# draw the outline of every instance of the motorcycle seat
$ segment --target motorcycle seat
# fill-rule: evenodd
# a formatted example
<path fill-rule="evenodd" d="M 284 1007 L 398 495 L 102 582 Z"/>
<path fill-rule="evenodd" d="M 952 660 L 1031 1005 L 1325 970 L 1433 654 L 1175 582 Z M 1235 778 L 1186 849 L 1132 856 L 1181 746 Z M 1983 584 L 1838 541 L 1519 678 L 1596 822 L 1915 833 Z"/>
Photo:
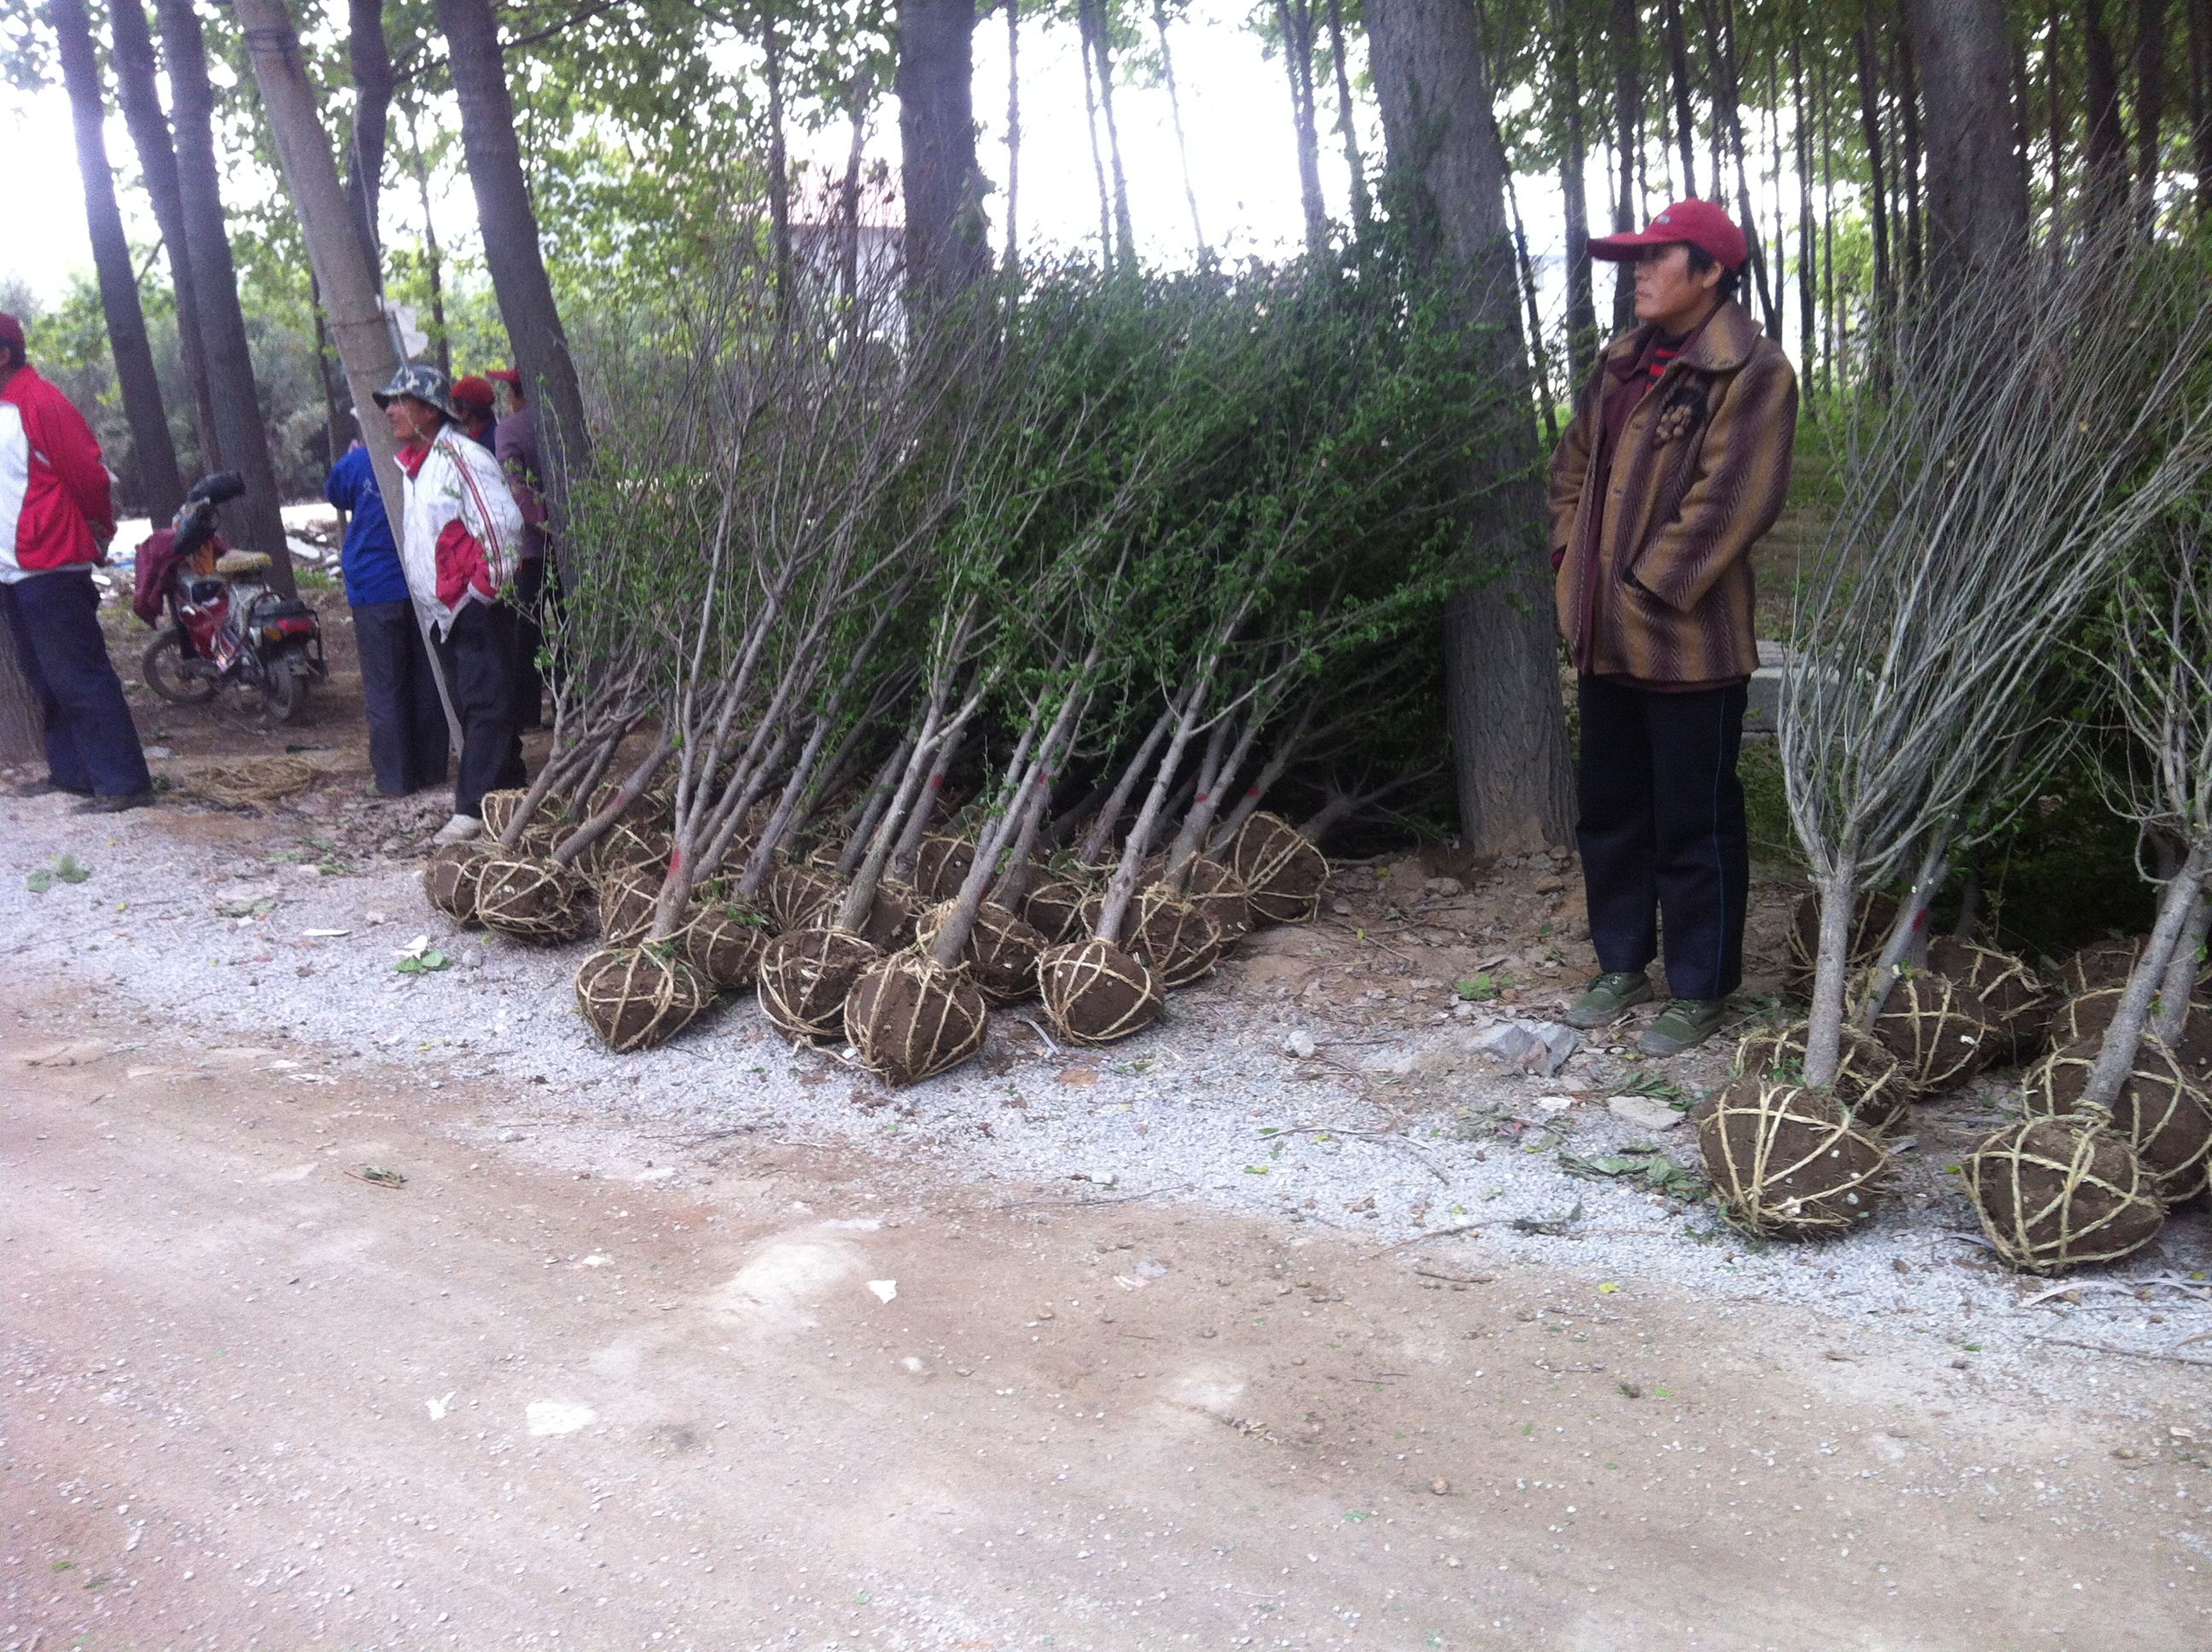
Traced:
<path fill-rule="evenodd" d="M 216 574 L 228 577 L 265 572 L 272 566 L 272 559 L 267 553 L 233 550 L 225 551 L 217 560 L 215 565 Z"/>

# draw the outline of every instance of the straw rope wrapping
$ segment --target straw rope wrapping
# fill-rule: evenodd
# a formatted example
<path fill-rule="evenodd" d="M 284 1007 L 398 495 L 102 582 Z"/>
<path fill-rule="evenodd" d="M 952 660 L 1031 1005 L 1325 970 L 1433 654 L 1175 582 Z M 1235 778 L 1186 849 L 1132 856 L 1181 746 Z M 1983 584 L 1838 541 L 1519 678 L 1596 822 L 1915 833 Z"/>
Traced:
<path fill-rule="evenodd" d="M 1813 987 L 1821 902 L 1818 890 L 1808 890 L 1799 898 L 1794 912 L 1783 980 L 1784 993 L 1794 999 L 1808 996 Z M 1862 891 L 1856 898 L 1846 961 L 1849 969 L 1861 969 L 1874 963 L 1899 914 L 1899 903 L 1893 896 L 1880 890 Z"/>
<path fill-rule="evenodd" d="M 482 797 L 479 811 L 485 835 L 494 839 L 502 838 L 520 805 L 527 797 L 527 791 L 518 788 L 502 788 L 486 792 Z"/>
<path fill-rule="evenodd" d="M 973 865 L 977 846 L 972 839 L 933 834 L 924 838 L 916 854 L 912 884 L 924 900 L 932 902 L 955 898 Z"/>
<path fill-rule="evenodd" d="M 603 939 L 610 946 L 629 946 L 641 942 L 651 929 L 662 880 L 659 872 L 653 868 L 634 866 L 611 869 L 603 874 L 599 885 L 598 910 Z"/>
<path fill-rule="evenodd" d="M 2154 1181 L 2156 1193 L 2169 1205 L 2191 1196 L 2205 1186 L 2208 1163 L 2212 1163 L 2212 1103 L 2170 1050 L 2147 1034 L 2109 1114 L 2079 1105 L 2103 1042 L 2095 1036 L 2058 1049 L 2035 1065 L 2024 1078 L 2023 1110 L 2031 1118 L 2075 1116 L 2104 1119 L 2112 1132 L 2127 1141 Z"/>
<path fill-rule="evenodd" d="M 1070 1041 L 1091 1044 L 1108 1043 L 1139 1032 L 1158 1017 L 1163 1005 L 1160 991 L 1148 966 L 1109 942 L 1093 938 L 1048 949 L 1040 956 L 1037 967 L 1039 990 L 1054 1027 Z"/>
<path fill-rule="evenodd" d="M 1932 1094 L 1967 1078 L 1986 1065 L 1998 1032 L 1977 999 L 1948 977 L 1927 970 L 1908 969 L 1899 977 L 1882 1013 L 1875 1018 L 1871 1032 L 1899 1057 L 1912 1085 L 1923 1095 Z M 1863 981 L 1854 985 L 1854 999 L 1865 988 Z"/>
<path fill-rule="evenodd" d="M 616 822 L 583 853 L 582 869 L 601 884 L 617 873 L 641 870 L 658 871 L 666 865 L 673 849 L 672 840 L 665 830 L 628 815 Z"/>
<path fill-rule="evenodd" d="M 1995 1029 L 1990 1054 L 1993 1063 L 2025 1059 L 2041 1046 L 2048 1030 L 2058 995 L 2018 957 L 1996 949 L 1944 937 L 1929 944 L 1927 967 L 1956 982 L 1978 1001 Z"/>
<path fill-rule="evenodd" d="M 778 931 L 787 932 L 816 926 L 843 890 L 843 883 L 832 873 L 801 862 L 781 865 L 771 874 L 762 895 L 762 906 Z"/>
<path fill-rule="evenodd" d="M 969 938 L 961 952 L 960 965 L 969 972 L 982 997 L 992 1005 L 1010 1005 L 1036 995 L 1036 964 L 1047 942 L 1031 925 L 1003 907 L 987 902 L 979 907 Z M 926 953 L 933 947 L 957 902 L 947 900 L 932 907 L 921 915 L 914 937 L 916 947 Z"/>
<path fill-rule="evenodd" d="M 908 885 L 886 878 L 879 884 L 867 917 L 860 929 L 863 938 L 887 954 L 910 944 L 915 939 L 922 903 L 917 893 Z"/>
<path fill-rule="evenodd" d="M 611 1051 L 624 1053 L 652 1047 L 673 1037 L 708 1007 L 714 996 L 710 984 L 681 957 L 666 947 L 617 946 L 595 951 L 580 962 L 574 974 L 574 983 L 580 1011 Z"/>
<path fill-rule="evenodd" d="M 1844 1029 L 1841 1062 L 1832 1089 L 1856 1123 L 1865 1129 L 1887 1132 L 1906 1115 L 1914 1095 L 1909 1077 L 1896 1055 L 1872 1036 L 1853 1026 Z M 1735 1060 L 1738 1076 L 1798 1083 L 1805 1056 L 1808 1024 L 1799 1021 L 1790 1025 L 1758 1029 L 1741 1041 Z M 1692 1122 L 1698 1122 L 1721 1091 L 1692 1108 Z"/>
<path fill-rule="evenodd" d="M 1188 985 L 1212 972 L 1224 947 L 1219 927 L 1198 907 L 1177 893 L 1156 884 L 1139 894 L 1128 949 L 1150 965 L 1163 988 Z"/>
<path fill-rule="evenodd" d="M 844 1036 L 844 1003 L 862 971 L 882 956 L 876 948 L 854 932 L 826 926 L 790 931 L 776 936 L 763 949 L 756 985 L 760 1005 L 773 1023 L 788 1036 L 811 1042 L 830 1042 Z"/>
<path fill-rule="evenodd" d="M 2144 940 L 2138 938 L 2130 940 L 2097 942 L 2086 944 L 2069 956 L 2058 968 L 2057 988 L 2072 997 L 2106 989 L 2124 987 L 2141 955 Z"/>
<path fill-rule="evenodd" d="M 478 839 L 441 846 L 434 851 L 425 864 L 422 878 L 425 896 L 432 906 L 464 926 L 477 924 L 480 872 L 491 855 L 491 847 Z"/>
<path fill-rule="evenodd" d="M 951 1069 L 975 1055 L 984 1043 L 988 1018 L 984 997 L 964 966 L 948 969 L 917 951 L 902 951 L 869 965 L 854 986 L 844 1008 L 844 1031 L 866 1067 L 896 1087 L 916 1083 Z"/>
<path fill-rule="evenodd" d="M 1245 885 L 1255 921 L 1296 924 L 1310 921 L 1316 915 L 1329 878 L 1328 862 L 1319 848 L 1288 822 L 1271 813 L 1258 811 L 1244 821 L 1230 848 L 1230 867 Z"/>
<path fill-rule="evenodd" d="M 580 876 L 549 860 L 529 858 L 514 850 L 498 849 L 488 855 L 478 874 L 477 918 L 493 932 L 535 944 L 557 944 L 579 938 L 586 928 L 592 908 L 589 887 Z"/>
<path fill-rule="evenodd" d="M 1761 1236 L 1808 1236 L 1842 1232 L 1872 1215 L 1880 1183 L 1888 1166 L 1888 1151 L 1878 1137 L 1855 1122 L 1834 1094 L 1751 1077 L 1728 1085 L 1697 1127 L 1705 1170 L 1724 1214 L 1735 1225 Z"/>
<path fill-rule="evenodd" d="M 1085 896 L 1086 886 L 1077 880 L 1062 878 L 1044 883 L 1031 890 L 1023 902 L 1022 915 L 1049 946 L 1066 941 L 1075 929 Z"/>
<path fill-rule="evenodd" d="M 2026 1120 L 1990 1136 L 1966 1158 L 1966 1190 L 1990 1242 L 2008 1266 L 2044 1275 L 2127 1256 L 2152 1241 L 2163 1225 L 2163 1208 L 2137 1156 L 2125 1140 L 2093 1119 L 2072 1117 Z"/>
<path fill-rule="evenodd" d="M 270 803 L 307 789 L 317 780 L 317 771 L 302 758 L 274 755 L 239 762 L 212 766 L 192 774 L 185 786 L 191 793 L 224 807 L 246 807 Z"/>
<path fill-rule="evenodd" d="M 1214 924 L 1219 933 L 1221 948 L 1225 951 L 1250 931 L 1255 920 L 1249 892 L 1233 868 L 1209 857 L 1200 857 L 1191 863 L 1186 899 Z"/>
<path fill-rule="evenodd" d="M 761 956 L 772 935 L 764 920 L 740 898 L 733 896 L 696 902 L 687 909 L 684 921 L 672 938 L 681 949 L 687 962 L 720 991 L 740 991 L 751 987 L 757 981 Z"/>

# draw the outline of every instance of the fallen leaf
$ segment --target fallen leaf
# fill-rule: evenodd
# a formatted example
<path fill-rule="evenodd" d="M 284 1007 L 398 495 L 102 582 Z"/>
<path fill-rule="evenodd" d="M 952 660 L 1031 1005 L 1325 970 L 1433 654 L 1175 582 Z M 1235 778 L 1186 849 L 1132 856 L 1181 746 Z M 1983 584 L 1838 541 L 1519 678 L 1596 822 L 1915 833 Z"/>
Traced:
<path fill-rule="evenodd" d="M 1065 1086 L 1079 1088 L 1096 1087 L 1098 1078 L 1097 1069 L 1086 1066 L 1079 1066 L 1064 1069 L 1056 1076 L 1055 1082 Z"/>

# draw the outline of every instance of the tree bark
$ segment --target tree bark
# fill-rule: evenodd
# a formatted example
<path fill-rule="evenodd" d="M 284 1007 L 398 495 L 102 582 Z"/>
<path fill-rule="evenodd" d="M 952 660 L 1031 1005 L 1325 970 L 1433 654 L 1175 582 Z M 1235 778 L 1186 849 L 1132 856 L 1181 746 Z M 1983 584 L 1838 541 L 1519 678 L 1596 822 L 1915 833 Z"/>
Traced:
<path fill-rule="evenodd" d="M 1615 141 L 1619 169 L 1618 192 L 1613 203 L 1612 227 L 1614 233 L 1632 233 L 1637 226 L 1638 185 L 1644 120 L 1641 19 L 1638 0 L 1613 0 L 1610 32 L 1614 82 Z M 1615 333 L 1629 331 L 1635 325 L 1632 266 L 1623 264 L 1617 268 L 1613 305 L 1613 326 Z"/>
<path fill-rule="evenodd" d="M 140 170 L 166 249 L 177 314 L 180 360 L 191 403 L 201 471 L 209 473 L 222 468 L 221 444 L 205 365 L 198 289 L 191 261 L 172 133 L 160 99 L 153 43 L 140 0 L 113 0 L 112 10 L 118 100 L 139 158 Z"/>
<path fill-rule="evenodd" d="M 1311 69 L 1311 0 L 1274 0 L 1292 113 L 1294 140 L 1308 251 L 1317 252 L 1328 244 L 1328 216 L 1320 179 L 1318 131 Z"/>
<path fill-rule="evenodd" d="M 942 301 L 975 282 L 989 267 L 972 103 L 974 0 L 900 0 L 895 89 L 899 99 L 907 266 L 910 288 L 926 302 Z"/>
<path fill-rule="evenodd" d="M 228 514 L 236 538 L 244 547 L 270 556 L 270 586 L 285 597 L 295 595 L 294 574 L 283 525 L 274 469 L 260 413 L 248 342 L 227 233 L 212 131 L 214 94 L 207 75 L 204 38 L 192 0 L 159 0 L 158 8 L 174 108 L 177 164 L 185 229 L 198 299 L 205 367 L 223 461 L 243 478 L 246 492 Z"/>
<path fill-rule="evenodd" d="M 1021 137 L 1018 57 L 1021 0 L 1004 0 L 1007 29 L 1008 68 L 1006 131 L 1007 183 L 1006 196 L 1006 266 L 1010 271 L 1019 268 L 1018 203 Z M 856 170 L 860 145 L 857 126 L 854 164 Z M 1188 161 L 1186 155 L 1185 170 L 1188 186 Z"/>
<path fill-rule="evenodd" d="M 2212 9 L 2198 3 L 2187 8 L 2190 67 L 2190 101 L 2192 155 L 2199 222 L 2212 221 Z"/>
<path fill-rule="evenodd" d="M 2050 218 L 2048 234 L 2054 262 L 2061 256 L 2064 242 L 2065 171 L 2064 161 L 2070 121 L 2061 82 L 2063 38 L 2059 0 L 2052 0 L 2046 28 L 2045 64 L 2046 112 L 2049 142 L 2047 191 Z"/>
<path fill-rule="evenodd" d="M 1749 270 L 1767 334 L 1778 340 L 1780 330 L 1776 296 L 1776 282 L 1771 279 L 1764 243 L 1749 185 L 1741 112 L 1740 76 L 1735 42 L 1733 7 L 1723 0 L 1714 60 L 1717 71 L 1715 94 L 1723 114 L 1716 124 L 1725 127 L 1735 173 L 1738 218 L 1747 237 Z M 1716 198 L 1718 195 L 1719 166 L 1715 164 Z"/>
<path fill-rule="evenodd" d="M 786 136 L 783 46 L 774 13 L 764 13 L 763 25 L 765 83 L 768 90 L 769 155 L 769 198 L 772 254 L 778 306 L 788 304 L 793 275 L 790 172 Z"/>
<path fill-rule="evenodd" d="M 1682 167 L 1682 196 L 1693 198 L 1698 195 L 1695 160 L 1695 130 L 1690 67 L 1680 0 L 1663 0 L 1662 20 L 1664 42 L 1668 59 L 1676 139 Z M 1716 176 L 1715 189 L 1717 193 L 1719 179 Z"/>
<path fill-rule="evenodd" d="M 840 186 L 839 218 L 839 292 L 850 306 L 858 297 L 860 248 L 860 193 L 868 115 L 874 88 L 872 80 L 863 72 L 856 74 L 849 89 L 851 133 L 846 167 Z M 1014 267 L 1014 187 L 1018 178 L 1018 126 L 1010 126 L 1010 157 L 1008 203 L 1008 267 Z M 1018 0 L 1007 0 L 1011 15 Z M 1010 101 L 1010 115 L 1018 112 Z"/>
<path fill-rule="evenodd" d="M 1892 270 L 1887 185 L 1879 99 L 1880 92 L 1869 29 L 1863 27 L 1855 35 L 1858 90 L 1863 135 L 1870 177 L 1869 197 L 1873 251 L 1873 285 L 1870 310 L 1877 319 L 1887 313 L 1892 297 Z"/>
<path fill-rule="evenodd" d="M 1564 133 L 1560 180 L 1564 201 L 1566 295 L 1565 337 L 1567 392 L 1572 397 L 1597 346 L 1595 307 L 1590 258 L 1586 172 L 1587 155 L 1582 111 L 1577 39 L 1562 0 L 1551 0 L 1553 88 Z"/>
<path fill-rule="evenodd" d="M 1203 229 L 1192 169 L 1176 75 L 1168 32 L 1168 19 L 1164 5 L 1155 0 L 1152 14 L 1170 104 L 1184 193 L 1193 230 L 1194 246 L 1200 264 L 1211 263 L 1212 254 Z"/>
<path fill-rule="evenodd" d="M 1364 237 L 1372 226 L 1373 210 L 1363 153 L 1357 133 L 1356 108 L 1350 77 L 1346 32 L 1344 25 L 1342 0 L 1328 0 L 1328 21 L 1338 111 L 1337 126 L 1350 174 L 1350 203 L 1355 230 Z M 1172 95 L 1175 82 L 1170 68 L 1169 86 Z M 1577 106 L 1575 117 L 1579 135 L 1580 110 Z"/>
<path fill-rule="evenodd" d="M 419 137 L 415 112 L 411 108 L 406 112 L 409 170 L 416 187 L 423 228 L 423 252 L 432 311 L 431 338 L 439 370 L 450 377 L 452 373 L 451 337 L 444 302 L 443 260 L 441 246 L 435 230 L 428 171 Z"/>
<path fill-rule="evenodd" d="M 380 189 L 388 139 L 390 105 L 398 82 L 383 27 L 383 0 L 349 0 L 349 62 L 356 94 L 350 125 L 350 155 L 345 180 L 347 197 L 381 292 Z"/>
<path fill-rule="evenodd" d="M 1088 45 L 1088 0 L 1079 0 L 1079 39 L 1085 100 L 1086 128 L 1097 202 L 1102 264 L 1111 264 L 1115 256 L 1111 199 L 1107 179 L 1104 144 L 1101 137 L 1095 60 Z"/>
<path fill-rule="evenodd" d="M 492 282 L 530 404 L 538 410 L 547 502 L 555 528 L 553 550 L 564 580 L 573 582 L 574 570 L 566 534 L 556 531 L 563 518 L 568 478 L 590 465 L 590 441 L 579 381 L 543 259 L 538 226 L 524 174 L 492 0 L 437 0 L 436 15 L 448 43 L 453 83 L 461 114 L 464 147 Z"/>
<path fill-rule="evenodd" d="M 1813 168 L 1810 148 L 1810 122 L 1806 88 L 1802 34 L 1793 33 L 1790 46 L 1790 71 L 1795 100 L 1794 139 L 1795 165 L 1799 185 L 1797 269 L 1802 379 L 1808 393 L 1816 385 L 1821 355 L 1816 287 L 1818 270 Z"/>
<path fill-rule="evenodd" d="M 1113 62 L 1105 0 L 1078 0 L 1086 10 L 1090 23 L 1090 46 L 1096 63 L 1100 109 L 1103 117 L 1111 177 L 1114 214 L 1120 256 L 1125 262 L 1134 260 L 1133 231 L 1126 171 L 1120 143 L 1114 96 Z"/>
<path fill-rule="evenodd" d="M 1925 265 L 1922 210 L 1922 145 L 1917 62 L 1909 31 L 1900 30 L 1894 55 L 1896 75 L 1895 101 L 1899 112 L 1901 146 L 1898 172 L 1904 206 L 1904 259 L 1907 288 L 1917 300 L 1922 294 Z"/>
<path fill-rule="evenodd" d="M 33 697 L 17 656 L 12 628 L 0 623 L 0 764 L 27 768 L 42 763 L 44 750 L 41 712 Z"/>
<path fill-rule="evenodd" d="M 2130 188 L 2125 135 L 2120 103 L 2120 82 L 2114 46 L 2105 19 L 2106 0 L 2081 0 L 2085 106 L 2087 121 L 2084 151 L 2089 220 L 2101 226 L 2125 214 Z"/>
<path fill-rule="evenodd" d="M 1514 249 L 1528 330 L 1529 369 L 1534 384 L 1547 441 L 1556 444 L 1559 434 L 1553 392 L 1549 376 L 1548 351 L 1545 342 L 1536 281 L 1523 220 L 1518 206 L 1517 191 L 1510 164 L 1504 174 Z"/>
<path fill-rule="evenodd" d="M 184 489 L 145 325 L 135 267 L 118 203 L 105 141 L 105 103 L 97 53 L 82 0 L 48 0 L 48 15 L 58 36 L 58 53 L 72 115 L 76 154 L 97 280 L 117 377 L 131 435 L 133 493 L 156 524 L 167 522 L 181 502 Z"/>
<path fill-rule="evenodd" d="M 1929 125 L 1928 174 L 1930 285 L 1938 295 L 1955 290 L 1981 272 L 2002 269 L 2023 254 L 2027 245 L 2025 158 L 2014 143 L 2010 77 L 2013 51 L 2004 0 L 1907 0 L 1906 8 L 1928 106 L 1942 113 Z"/>
<path fill-rule="evenodd" d="M 2164 112 L 2166 97 L 2170 18 L 2167 0 L 2140 0 L 2135 53 L 2136 77 L 2136 185 L 2139 217 L 2147 229 L 2155 212 Z M 2200 9 L 2206 0 L 2197 0 Z"/>
<path fill-rule="evenodd" d="M 1545 509 L 1530 423 L 1509 413 L 1468 477 L 1470 495 L 1486 501 L 1465 519 L 1469 581 L 1449 598 L 1444 621 L 1446 702 L 1464 841 L 1477 853 L 1497 853 L 1569 841 L 1571 788 L 1542 525 Z M 1368 13 L 1371 70 L 1386 128 L 1388 195 L 1419 256 L 1451 284 L 1481 366 L 1525 409 L 1527 391 L 1513 250 L 1504 206 L 1505 161 L 1492 126 L 1492 91 L 1471 9 L 1449 0 L 1372 0 Z"/>

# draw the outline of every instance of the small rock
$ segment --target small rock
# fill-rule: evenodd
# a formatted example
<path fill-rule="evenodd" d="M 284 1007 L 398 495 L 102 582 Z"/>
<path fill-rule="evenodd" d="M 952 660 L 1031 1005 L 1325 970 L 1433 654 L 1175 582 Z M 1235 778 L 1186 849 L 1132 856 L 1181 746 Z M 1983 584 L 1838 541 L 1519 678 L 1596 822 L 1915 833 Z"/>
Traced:
<path fill-rule="evenodd" d="M 1463 886 L 1458 879 L 1449 877 L 1437 877 L 1427 879 L 1424 887 L 1428 894 L 1439 899 L 1451 899 L 1464 892 Z"/>
<path fill-rule="evenodd" d="M 515 1143 L 523 1141 L 526 1139 L 521 1131 L 512 1129 L 501 1132 L 500 1141 L 506 1143 Z"/>
<path fill-rule="evenodd" d="M 1565 879 L 1556 875 L 1548 875 L 1537 878 L 1532 887 L 1537 894 L 1548 894 L 1560 892 L 1565 887 Z"/>
<path fill-rule="evenodd" d="M 1052 1309 L 1047 1308 L 1038 1309 L 1036 1317 L 1041 1321 L 1052 1321 L 1054 1316 Z"/>
<path fill-rule="evenodd" d="M 1337 915 L 1349 915 L 1352 910 L 1351 903 L 1347 901 L 1340 898 L 1331 901 L 1331 911 Z"/>
<path fill-rule="evenodd" d="M 1449 1494 L 1451 1488 L 1447 1479 L 1441 1478 L 1436 1478 L 1430 1482 L 1429 1489 L 1433 1495 L 1445 1496 Z"/>
<path fill-rule="evenodd" d="M 1684 1122 L 1686 1115 L 1664 1102 L 1647 1097 L 1621 1095 L 1608 1098 L 1607 1108 L 1614 1116 L 1642 1131 L 1662 1132 L 1676 1128 Z"/>
<path fill-rule="evenodd" d="M 387 914 L 376 910 L 370 910 L 363 913 L 363 920 L 366 924 L 373 926 L 382 924 L 389 920 Z"/>
<path fill-rule="evenodd" d="M 1536 1097 L 1534 1103 L 1536 1108 L 1547 1114 L 1557 1114 L 1564 1112 L 1573 1105 L 1574 1098 L 1567 1095 L 1548 1095 Z"/>
<path fill-rule="evenodd" d="M 1316 1054 L 1317 1047 L 1312 1033 L 1302 1028 L 1294 1029 L 1288 1035 L 1285 1042 L 1285 1048 L 1287 1053 L 1298 1060 L 1310 1060 Z"/>

